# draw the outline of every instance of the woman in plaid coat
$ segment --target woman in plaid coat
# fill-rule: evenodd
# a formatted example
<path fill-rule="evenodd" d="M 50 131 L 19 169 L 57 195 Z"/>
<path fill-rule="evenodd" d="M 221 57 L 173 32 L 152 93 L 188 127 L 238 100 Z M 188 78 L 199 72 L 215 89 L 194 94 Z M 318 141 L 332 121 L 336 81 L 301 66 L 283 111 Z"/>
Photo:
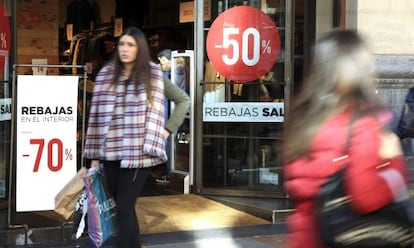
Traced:
<path fill-rule="evenodd" d="M 97 76 L 92 98 L 85 145 L 84 157 L 91 160 L 91 167 L 99 168 L 102 163 L 107 180 L 109 189 L 117 204 L 118 226 L 116 248 L 131 248 L 141 247 L 139 236 L 139 227 L 134 205 L 142 191 L 151 167 L 166 161 L 165 141 L 172 132 L 176 131 L 182 123 L 189 108 L 190 100 L 187 94 L 164 77 L 159 66 L 151 61 L 150 53 L 146 38 L 142 31 L 137 28 L 132 27 L 125 30 L 119 40 L 113 59 L 101 69 Z M 175 109 L 166 123 L 164 119 L 164 100 L 166 96 L 175 103 Z"/>

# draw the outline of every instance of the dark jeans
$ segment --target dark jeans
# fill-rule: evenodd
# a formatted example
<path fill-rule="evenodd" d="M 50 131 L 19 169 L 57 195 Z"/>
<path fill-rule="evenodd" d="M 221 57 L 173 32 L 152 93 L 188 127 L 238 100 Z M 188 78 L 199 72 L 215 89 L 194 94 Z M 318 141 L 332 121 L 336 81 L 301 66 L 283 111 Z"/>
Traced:
<path fill-rule="evenodd" d="M 120 163 L 119 161 L 103 161 L 105 176 L 107 179 L 109 190 L 116 202 L 117 206 L 117 214 L 118 228 L 116 246 L 118 248 L 134 248 L 141 247 L 139 236 L 139 225 L 135 209 L 136 201 L 143 191 L 144 185 L 150 172 L 150 168 L 130 169 L 124 169 L 119 167 Z"/>

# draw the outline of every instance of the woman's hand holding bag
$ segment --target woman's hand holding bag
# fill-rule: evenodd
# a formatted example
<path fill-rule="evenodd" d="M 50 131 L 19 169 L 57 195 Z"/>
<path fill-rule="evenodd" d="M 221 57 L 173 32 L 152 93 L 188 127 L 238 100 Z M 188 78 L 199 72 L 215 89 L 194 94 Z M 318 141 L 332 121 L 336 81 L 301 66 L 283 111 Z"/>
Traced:
<path fill-rule="evenodd" d="M 87 175 L 84 177 L 85 189 L 87 194 L 88 214 L 88 233 L 90 238 L 97 247 L 101 247 L 105 241 L 115 234 L 116 230 L 116 205 L 114 199 L 109 193 L 104 176 L 101 171 L 96 170 L 96 168 L 90 168 Z"/>

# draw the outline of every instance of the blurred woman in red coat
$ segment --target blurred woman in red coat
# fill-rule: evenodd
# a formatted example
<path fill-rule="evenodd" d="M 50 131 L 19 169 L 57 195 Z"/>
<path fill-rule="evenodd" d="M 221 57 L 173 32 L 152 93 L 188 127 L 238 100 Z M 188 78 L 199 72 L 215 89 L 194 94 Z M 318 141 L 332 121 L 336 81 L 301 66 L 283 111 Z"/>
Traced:
<path fill-rule="evenodd" d="M 365 113 L 353 123 L 351 144 L 348 151 L 351 162 L 346 172 L 345 182 L 347 191 L 352 198 L 352 206 L 361 213 L 367 213 L 378 209 L 393 201 L 408 182 L 408 173 L 398 137 L 385 128 L 391 119 L 391 114 L 380 102 L 375 92 L 373 60 L 361 37 L 356 32 L 349 30 L 334 30 L 323 37 L 314 47 L 314 56 L 308 77 L 300 93 L 296 98 L 287 117 L 284 138 L 284 165 L 285 187 L 295 207 L 294 213 L 288 219 L 288 248 L 324 248 L 318 238 L 316 220 L 314 214 L 314 202 L 322 182 L 330 175 L 337 171 L 343 163 L 332 162 L 343 154 L 351 118 L 356 114 Z"/>

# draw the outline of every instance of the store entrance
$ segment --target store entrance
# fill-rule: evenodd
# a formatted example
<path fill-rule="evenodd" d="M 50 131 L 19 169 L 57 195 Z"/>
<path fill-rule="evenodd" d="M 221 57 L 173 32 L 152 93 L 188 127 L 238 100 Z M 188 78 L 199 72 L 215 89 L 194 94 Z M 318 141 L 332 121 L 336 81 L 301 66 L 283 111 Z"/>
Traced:
<path fill-rule="evenodd" d="M 171 135 L 167 142 L 167 149 L 168 161 L 164 164 L 154 167 L 152 171 L 152 176 L 149 180 L 155 183 L 158 187 L 170 192 L 188 194 L 193 183 L 193 148 L 194 144 L 191 139 L 194 122 L 192 118 L 193 107 L 191 106 L 183 122 L 176 132 Z M 164 58 L 160 57 L 165 55 L 166 51 L 169 59 L 168 65 L 171 69 L 167 72 L 171 82 L 187 93 L 191 99 L 193 99 L 194 71 L 194 52 L 191 50 L 175 50 L 165 49 L 158 53 L 162 68 L 163 68 Z M 165 119 L 170 119 L 170 114 L 175 110 L 175 103 L 169 100 L 166 107 L 169 114 Z"/>
<path fill-rule="evenodd" d="M 193 107 L 191 107 L 183 123 L 178 130 L 176 134 L 172 136 L 170 152 L 171 170 L 171 175 L 174 182 L 174 177 L 178 177 L 178 185 L 181 190 L 181 184 L 183 193 L 189 193 L 191 185 L 193 184 L 193 150 L 194 145 L 191 138 L 194 124 L 193 113 Z M 172 51 L 171 56 L 172 61 L 171 68 L 171 81 L 182 89 L 187 92 L 191 99 L 193 99 L 194 85 L 195 76 L 194 69 L 194 52 L 191 50 L 186 50 L 184 51 Z M 170 110 L 174 110 L 174 104 L 171 102 Z"/>

